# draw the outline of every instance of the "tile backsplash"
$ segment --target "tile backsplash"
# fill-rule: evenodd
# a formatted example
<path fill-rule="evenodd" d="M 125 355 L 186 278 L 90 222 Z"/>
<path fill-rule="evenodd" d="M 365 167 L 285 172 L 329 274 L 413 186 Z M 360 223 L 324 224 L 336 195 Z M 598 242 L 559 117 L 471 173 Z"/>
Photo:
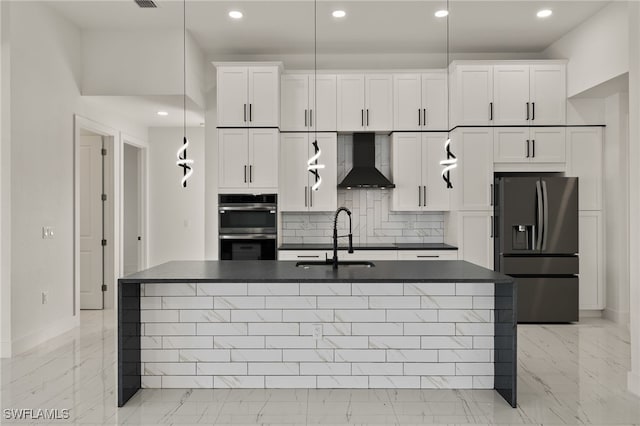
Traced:
<path fill-rule="evenodd" d="M 367 190 L 354 190 L 338 189 L 338 206 L 344 206 L 352 210 L 353 232 L 354 244 L 433 243 L 444 243 L 444 214 L 440 212 L 390 212 L 392 189 L 386 190 L 375 189 Z M 327 243 L 331 241 L 333 225 L 333 212 L 313 213 L 298 213 L 282 213 L 282 243 Z M 338 182 L 340 182 L 352 168 L 352 156 L 353 140 L 351 135 L 338 135 Z M 377 135 L 375 139 L 376 149 L 376 167 L 386 176 L 390 176 L 390 137 L 385 135 Z M 348 227 L 347 215 L 341 214 L 339 224 L 340 234 L 344 234 Z"/>

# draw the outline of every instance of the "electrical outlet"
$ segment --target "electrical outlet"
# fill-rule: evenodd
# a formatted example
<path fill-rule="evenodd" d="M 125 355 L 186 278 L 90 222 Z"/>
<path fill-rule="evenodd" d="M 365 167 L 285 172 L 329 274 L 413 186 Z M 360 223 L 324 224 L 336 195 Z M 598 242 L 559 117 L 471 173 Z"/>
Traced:
<path fill-rule="evenodd" d="M 43 305 L 48 303 L 48 291 L 43 291 L 41 294 L 41 302 Z"/>
<path fill-rule="evenodd" d="M 45 239 L 53 239 L 55 235 L 54 230 L 54 228 L 50 226 L 43 226 L 42 229 L 42 238 Z"/>
<path fill-rule="evenodd" d="M 313 324 L 312 333 L 313 331 L 313 336 L 314 340 L 321 340 L 322 338 L 323 331 L 322 326 L 322 324 Z"/>

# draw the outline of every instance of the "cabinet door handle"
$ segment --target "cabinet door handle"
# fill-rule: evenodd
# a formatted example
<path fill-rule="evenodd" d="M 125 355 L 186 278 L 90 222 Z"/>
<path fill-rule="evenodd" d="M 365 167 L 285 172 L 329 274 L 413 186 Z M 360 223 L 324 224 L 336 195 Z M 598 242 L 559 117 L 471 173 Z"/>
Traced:
<path fill-rule="evenodd" d="M 308 190 L 309 191 L 309 195 L 310 207 L 313 207 L 313 190 L 310 186 Z"/>
<path fill-rule="evenodd" d="M 309 123 L 310 123 L 309 126 L 312 127 L 313 127 L 313 110 L 311 109 L 310 108 L 309 113 L 310 118 Z"/>
<path fill-rule="evenodd" d="M 427 200 L 427 191 L 426 186 L 427 185 L 423 186 L 423 206 L 426 207 L 427 205 L 426 198 Z"/>
<path fill-rule="evenodd" d="M 530 120 L 534 121 L 535 119 L 535 102 L 532 102 L 532 119 Z"/>
<path fill-rule="evenodd" d="M 244 110 L 243 108 L 244 114 L 244 122 L 247 122 L 247 105 L 245 102 L 244 106 Z"/>
<path fill-rule="evenodd" d="M 530 117 L 529 111 L 529 107 L 530 103 L 528 102 L 526 102 L 526 120 L 529 121 Z"/>
<path fill-rule="evenodd" d="M 489 107 L 489 120 L 492 121 L 493 121 L 493 102 L 490 102 Z"/>
<path fill-rule="evenodd" d="M 250 102 L 249 107 L 249 121 L 252 122 L 252 105 Z"/>
<path fill-rule="evenodd" d="M 418 112 L 418 126 L 421 126 L 421 111 L 419 107 Z"/>
<path fill-rule="evenodd" d="M 366 123 L 368 127 L 369 125 L 369 109 L 367 109 L 366 112 Z"/>
<path fill-rule="evenodd" d="M 304 116 L 304 126 L 307 127 L 308 127 L 308 111 L 309 110 L 305 109 Z"/>
<path fill-rule="evenodd" d="M 427 126 L 426 112 L 426 108 L 424 108 L 423 111 L 423 125 L 426 126 Z"/>
<path fill-rule="evenodd" d="M 244 183 L 247 183 L 247 167 L 245 164 L 244 169 Z"/>
<path fill-rule="evenodd" d="M 526 158 L 530 158 L 530 140 L 526 140 Z"/>
<path fill-rule="evenodd" d="M 532 157 L 535 158 L 535 154 L 536 142 L 535 140 L 532 140 Z"/>
<path fill-rule="evenodd" d="M 361 109 L 361 126 L 364 127 L 364 109 Z"/>
<path fill-rule="evenodd" d="M 421 186 L 418 186 L 418 206 L 421 207 L 422 205 L 422 195 Z"/>
<path fill-rule="evenodd" d="M 306 207 L 308 207 L 308 197 L 307 188 L 309 187 L 305 186 L 304 188 L 305 206 Z"/>
<path fill-rule="evenodd" d="M 252 183 L 252 165 L 249 165 L 249 182 Z"/>

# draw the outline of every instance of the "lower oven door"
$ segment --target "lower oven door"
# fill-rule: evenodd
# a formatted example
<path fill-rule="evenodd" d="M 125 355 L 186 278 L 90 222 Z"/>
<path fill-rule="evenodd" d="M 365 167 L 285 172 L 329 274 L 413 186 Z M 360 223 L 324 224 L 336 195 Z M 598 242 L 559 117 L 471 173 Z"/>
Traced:
<path fill-rule="evenodd" d="M 277 246 L 276 234 L 262 234 L 260 235 L 220 235 L 220 260 L 276 260 Z"/>

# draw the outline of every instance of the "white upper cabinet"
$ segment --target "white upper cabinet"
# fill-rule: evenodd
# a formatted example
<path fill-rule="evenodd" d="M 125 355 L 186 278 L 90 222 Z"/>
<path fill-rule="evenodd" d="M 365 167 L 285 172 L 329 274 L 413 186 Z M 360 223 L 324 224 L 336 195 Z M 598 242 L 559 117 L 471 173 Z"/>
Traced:
<path fill-rule="evenodd" d="M 530 118 L 529 85 L 529 65 L 495 65 L 493 72 L 494 79 L 493 112 L 493 125 L 528 125 Z"/>
<path fill-rule="evenodd" d="M 530 63 L 515 61 L 496 64 L 482 64 L 458 62 L 453 65 L 451 73 L 453 80 L 451 91 L 454 104 L 452 111 L 455 125 L 566 125 L 566 65 L 561 63 Z"/>
<path fill-rule="evenodd" d="M 500 128 L 494 128 L 494 163 L 565 163 L 565 129 L 557 127 L 502 127 Z"/>
<path fill-rule="evenodd" d="M 391 131 L 393 124 L 393 79 L 391 74 L 346 74 L 337 76 L 337 131 L 360 131 L 364 130 L 375 131 Z"/>
<path fill-rule="evenodd" d="M 280 119 L 280 67 L 276 65 L 254 65 L 248 66 L 217 64 L 217 87 L 218 95 L 217 99 L 218 127 L 278 127 Z"/>
<path fill-rule="evenodd" d="M 584 211 L 590 210 L 595 211 L 602 209 L 603 156 L 603 143 L 602 128 L 596 127 L 582 127 L 580 128 L 571 128 L 567 129 L 566 145 L 567 159 L 567 176 L 574 176 L 579 178 L 579 210 Z"/>
<path fill-rule="evenodd" d="M 530 101 L 532 105 L 531 116 L 531 124 L 540 125 L 562 125 L 566 124 L 566 105 L 567 101 L 566 78 L 566 66 L 563 64 L 540 64 L 538 65 L 531 65 L 530 72 Z"/>
<path fill-rule="evenodd" d="M 458 159 L 458 165 L 451 173 L 452 184 L 457 195 L 456 202 L 459 210 L 492 210 L 492 199 L 491 194 L 493 179 L 493 129 L 485 128 L 458 128 L 452 134 L 452 141 L 451 150 Z"/>
<path fill-rule="evenodd" d="M 441 167 L 438 161 L 445 156 L 444 145 L 447 137 L 446 133 L 433 133 L 404 132 L 392 134 L 392 156 L 393 180 L 396 187 L 392 192 L 392 211 L 445 211 L 450 209 L 450 193 L 441 177 Z"/>
<path fill-rule="evenodd" d="M 315 154 L 315 148 L 313 144 L 316 139 L 314 133 L 282 133 L 281 138 L 280 179 L 280 210 L 293 212 L 312 211 L 334 211 L 337 206 L 337 135 L 333 133 L 319 133 L 317 137 L 318 147 L 322 153 L 317 163 L 324 164 L 325 168 L 318 170 L 322 181 L 317 191 L 313 191 L 312 187 L 316 182 L 315 176 L 307 170 L 307 160 Z"/>
<path fill-rule="evenodd" d="M 278 129 L 235 129 L 218 129 L 218 150 L 219 160 L 218 165 L 219 183 L 219 190 L 240 190 L 250 188 L 256 188 L 277 191 L 278 185 Z"/>
<path fill-rule="evenodd" d="M 316 77 L 310 74 L 284 74 L 281 78 L 281 130 L 286 131 L 336 131 L 336 75 L 321 74 Z"/>
<path fill-rule="evenodd" d="M 452 98 L 454 105 L 452 109 L 454 120 L 454 125 L 492 125 L 493 113 L 493 66 L 489 65 L 455 65 L 454 77 L 455 81 L 453 91 L 454 95 Z"/>
<path fill-rule="evenodd" d="M 394 85 L 393 89 L 394 101 L 394 130 L 447 130 L 447 76 L 445 72 L 434 72 L 419 74 L 397 74 L 393 75 Z"/>

